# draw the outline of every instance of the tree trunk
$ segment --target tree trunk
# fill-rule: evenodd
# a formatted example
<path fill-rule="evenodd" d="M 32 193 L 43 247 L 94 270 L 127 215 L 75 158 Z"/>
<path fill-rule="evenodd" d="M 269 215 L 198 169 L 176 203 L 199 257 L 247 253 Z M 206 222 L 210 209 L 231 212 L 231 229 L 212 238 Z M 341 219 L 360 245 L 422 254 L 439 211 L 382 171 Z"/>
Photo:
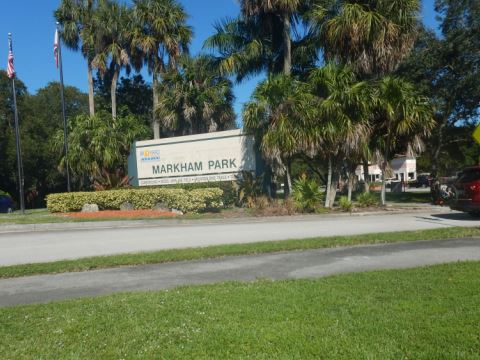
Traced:
<path fill-rule="evenodd" d="M 331 157 L 329 157 L 328 160 L 328 171 L 326 188 L 325 201 L 325 207 L 330 207 L 330 194 L 332 178 L 332 164 Z"/>
<path fill-rule="evenodd" d="M 350 201 L 351 203 L 352 197 L 353 187 L 354 183 L 354 179 L 355 173 L 350 171 L 349 170 L 348 179 L 348 201 Z"/>
<path fill-rule="evenodd" d="M 438 129 L 437 142 L 438 140 L 437 145 L 434 150 L 433 155 L 432 173 L 437 177 L 439 176 L 438 172 L 439 166 L 439 157 L 441 150 L 443 146 L 443 140 L 444 130 L 447 124 L 448 118 L 445 118 L 442 122 Z"/>
<path fill-rule="evenodd" d="M 157 119 L 156 111 L 158 107 L 159 100 L 158 89 L 158 78 L 156 73 L 154 71 L 153 78 L 152 88 L 153 96 L 153 103 L 152 122 L 152 126 L 154 137 L 154 139 L 160 139 L 160 122 L 158 118 Z"/>
<path fill-rule="evenodd" d="M 94 116 L 95 115 L 94 98 L 94 87 L 93 74 L 92 67 L 91 63 L 87 60 L 88 64 L 88 76 L 89 94 L 88 92 L 89 100 L 89 110 L 90 116 Z"/>
<path fill-rule="evenodd" d="M 388 150 L 389 140 L 387 140 L 387 150 L 385 150 L 384 156 L 384 160 L 382 164 L 381 171 L 382 169 L 382 176 L 381 195 L 381 204 L 382 206 L 386 206 L 386 181 L 385 183 L 386 177 L 386 170 L 388 162 L 389 152 Z"/>
<path fill-rule="evenodd" d="M 329 197 L 329 208 L 332 208 L 334 204 L 336 197 L 337 189 L 339 181 L 339 172 L 337 171 L 333 171 L 333 166 L 332 168 L 332 176 L 330 188 Z"/>
<path fill-rule="evenodd" d="M 284 198 L 287 199 L 290 195 L 292 191 L 291 171 L 291 166 L 290 161 L 286 161 L 285 170 L 285 177 L 284 194 Z"/>
<path fill-rule="evenodd" d="M 284 26 L 283 33 L 283 40 L 284 62 L 284 74 L 286 75 L 290 75 L 291 73 L 291 62 L 292 64 L 291 55 L 291 26 L 290 17 L 289 15 L 286 11 L 283 15 L 283 22 Z"/>
<path fill-rule="evenodd" d="M 369 182 L 369 165 L 368 160 L 364 159 L 363 162 L 364 181 L 364 192 L 368 192 L 367 193 L 370 191 Z"/>
<path fill-rule="evenodd" d="M 116 95 L 117 85 L 119 74 L 119 70 L 117 66 L 116 65 L 112 79 L 111 86 L 111 97 L 112 113 L 112 117 L 116 119 L 117 114 L 116 99 Z"/>

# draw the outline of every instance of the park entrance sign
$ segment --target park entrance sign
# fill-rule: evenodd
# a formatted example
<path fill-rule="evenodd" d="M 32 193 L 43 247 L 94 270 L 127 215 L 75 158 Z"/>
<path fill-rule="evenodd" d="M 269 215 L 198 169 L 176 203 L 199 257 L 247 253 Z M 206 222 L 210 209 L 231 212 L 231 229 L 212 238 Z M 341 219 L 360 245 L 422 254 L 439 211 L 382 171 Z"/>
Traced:
<path fill-rule="evenodd" d="M 253 136 L 243 134 L 242 129 L 203 134 L 136 142 L 132 147 L 128 163 L 130 184 L 136 186 L 147 186 L 183 183 L 192 183 L 226 181 L 235 180 L 242 171 L 258 172 L 257 165 L 259 161 L 255 148 Z"/>

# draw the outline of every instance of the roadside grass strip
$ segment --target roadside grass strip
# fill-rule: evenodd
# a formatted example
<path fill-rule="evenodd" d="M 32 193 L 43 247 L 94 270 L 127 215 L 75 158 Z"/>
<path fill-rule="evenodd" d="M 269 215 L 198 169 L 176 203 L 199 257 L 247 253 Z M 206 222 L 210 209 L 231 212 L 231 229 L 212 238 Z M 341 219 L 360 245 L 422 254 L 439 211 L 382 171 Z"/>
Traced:
<path fill-rule="evenodd" d="M 233 282 L 203 286 L 189 286 L 167 291 L 136 293 L 0 309 L 0 353 L 3 359 L 136 359 L 196 359 L 200 358 L 313 359 L 479 359 L 480 348 L 480 262 L 464 262 L 415 269 L 380 271 L 336 276 L 312 280 Z"/>
<path fill-rule="evenodd" d="M 0 278 L 8 278 L 42 274 L 50 274 L 68 272 L 78 272 L 106 268 L 151 264 L 157 264 L 171 262 L 217 258 L 225 256 L 248 255 L 324 248 L 372 244 L 441 239 L 473 237 L 480 237 L 480 227 L 453 227 L 448 228 L 414 231 L 382 233 L 348 236 L 320 237 L 294 240 L 272 241 L 244 244 L 221 245 L 205 247 L 165 250 L 152 252 L 91 257 L 74 260 L 67 260 L 61 261 L 0 267 Z"/>

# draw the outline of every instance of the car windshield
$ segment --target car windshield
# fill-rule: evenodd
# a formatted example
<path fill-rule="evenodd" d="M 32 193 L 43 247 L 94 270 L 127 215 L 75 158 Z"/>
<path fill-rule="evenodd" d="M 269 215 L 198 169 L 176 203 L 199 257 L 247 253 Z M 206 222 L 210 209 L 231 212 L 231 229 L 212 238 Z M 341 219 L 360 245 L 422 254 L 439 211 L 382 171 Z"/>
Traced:
<path fill-rule="evenodd" d="M 480 169 L 469 169 L 464 171 L 463 171 L 461 176 L 459 180 L 462 182 L 470 182 L 478 180 L 480 180 Z"/>

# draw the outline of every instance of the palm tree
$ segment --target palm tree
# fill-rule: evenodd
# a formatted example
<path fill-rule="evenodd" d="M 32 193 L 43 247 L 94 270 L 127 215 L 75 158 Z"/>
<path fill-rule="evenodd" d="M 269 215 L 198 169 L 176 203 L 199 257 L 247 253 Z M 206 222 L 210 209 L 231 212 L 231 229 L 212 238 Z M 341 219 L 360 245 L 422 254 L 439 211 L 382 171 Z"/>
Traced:
<path fill-rule="evenodd" d="M 265 72 L 269 75 L 282 74 L 298 73 L 313 67 L 318 59 L 318 51 L 319 46 L 315 33 L 309 24 L 309 20 L 305 15 L 312 6 L 313 0 L 271 0 L 267 1 L 253 0 L 241 0 L 241 15 L 235 19 L 228 18 L 215 25 L 216 32 L 205 41 L 204 47 L 214 49 L 220 54 L 219 59 L 220 68 L 227 74 L 235 74 L 238 82 L 249 76 Z M 302 26 L 295 26 L 301 19 L 303 23 Z M 323 2 L 332 0 L 321 0 Z"/>
<path fill-rule="evenodd" d="M 407 57 L 413 46 L 417 31 L 420 6 L 419 0 L 343 0 L 337 13 L 332 16 L 328 16 L 328 11 L 322 8 L 316 12 L 327 59 L 336 59 L 345 64 L 351 64 L 360 75 L 367 76 L 375 76 L 387 74 L 395 70 L 403 59 Z"/>
<path fill-rule="evenodd" d="M 245 19 L 260 18 L 267 24 L 279 24 L 276 26 L 272 26 L 270 31 L 280 33 L 282 39 L 283 61 L 283 73 L 286 75 L 290 75 L 292 66 L 292 43 L 291 39 L 292 23 L 295 23 L 297 19 L 297 13 L 304 1 L 298 0 L 240 0 L 241 11 L 242 15 Z"/>
<path fill-rule="evenodd" d="M 158 116 L 163 119 L 162 124 L 165 128 L 177 135 L 196 134 L 221 130 L 235 129 L 235 116 L 233 108 L 234 98 L 231 81 L 219 74 L 212 62 L 212 58 L 205 56 L 194 58 L 184 56 L 178 60 L 178 68 L 171 68 L 163 74 L 163 79 L 158 85 L 158 92 L 161 96 L 156 111 Z"/>
<path fill-rule="evenodd" d="M 96 32 L 94 17 L 97 6 L 97 0 L 62 0 L 61 4 L 54 14 L 57 21 L 59 21 L 63 28 L 61 36 L 65 44 L 71 49 L 75 51 L 80 50 L 82 54 L 87 61 L 89 92 L 89 111 L 91 116 L 95 115 L 94 94 L 93 69 L 92 63 L 95 56 Z"/>
<path fill-rule="evenodd" d="M 169 69 L 173 69 L 182 53 L 188 53 L 188 45 L 192 36 L 192 29 L 186 24 L 187 14 L 181 5 L 174 0 L 134 0 L 134 24 L 132 36 L 132 48 L 133 58 L 137 60 L 136 69 L 141 68 L 145 62 L 149 72 L 152 76 L 153 90 L 153 106 L 156 110 L 159 105 L 159 96 L 158 92 L 160 75 Z M 157 116 L 157 112 L 154 110 L 152 122 L 154 133 L 154 138 L 160 138 L 160 122 Z"/>
<path fill-rule="evenodd" d="M 422 138 L 428 136 L 433 128 L 435 123 L 433 118 L 432 109 L 428 99 L 418 94 L 415 90 L 414 86 L 406 81 L 395 77 L 388 76 L 379 80 L 375 87 L 374 113 L 376 118 L 381 120 L 375 122 L 382 125 L 377 130 L 378 134 L 376 148 L 382 153 L 383 157 L 381 164 L 382 176 L 381 205 L 386 205 L 385 192 L 385 177 L 389 160 L 394 151 L 413 152 L 418 152 L 422 150 Z"/>
<path fill-rule="evenodd" d="M 356 161 L 365 148 L 371 133 L 370 111 L 373 101 L 372 92 L 367 82 L 357 82 L 355 73 L 350 68 L 330 63 L 323 67 L 315 70 L 309 75 L 309 83 L 313 94 L 317 97 L 320 104 L 317 109 L 317 123 L 310 129 L 314 153 L 323 154 L 328 162 L 328 169 L 327 192 L 325 202 L 325 207 L 331 207 L 334 203 L 341 167 L 346 163 L 350 172 L 356 168 Z"/>
<path fill-rule="evenodd" d="M 291 171 L 291 164 L 294 156 L 301 153 L 310 147 L 311 137 L 311 123 L 316 105 L 315 98 L 309 94 L 307 85 L 289 76 L 282 75 L 272 76 L 258 85 L 252 96 L 252 100 L 244 106 L 243 115 L 245 129 L 255 134 L 260 143 L 260 147 L 264 155 L 273 166 L 280 167 L 280 171 L 285 175 L 285 197 L 288 197 L 292 190 Z"/>
<path fill-rule="evenodd" d="M 129 27 L 131 24 L 130 20 L 131 18 L 129 8 L 125 6 L 109 0 L 99 0 L 99 4 L 94 19 L 98 39 L 96 49 L 96 54 L 91 64 L 99 70 L 101 74 L 105 74 L 108 70 L 112 73 L 111 93 L 112 117 L 116 117 L 117 113 L 116 91 L 119 75 L 122 68 L 126 66 L 129 71 L 130 57 L 129 59 L 130 39 Z"/>

